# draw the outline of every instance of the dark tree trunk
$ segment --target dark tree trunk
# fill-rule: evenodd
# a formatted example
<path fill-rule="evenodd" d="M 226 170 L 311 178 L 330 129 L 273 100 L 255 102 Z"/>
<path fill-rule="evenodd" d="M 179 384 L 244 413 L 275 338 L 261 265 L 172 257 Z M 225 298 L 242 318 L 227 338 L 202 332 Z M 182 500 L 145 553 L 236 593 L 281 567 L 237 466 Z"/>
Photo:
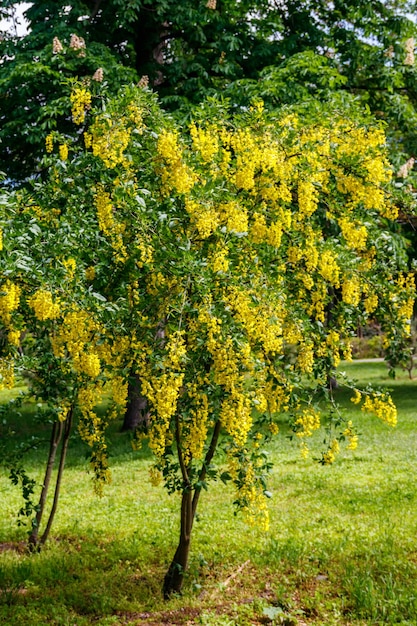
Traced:
<path fill-rule="evenodd" d="M 178 546 L 173 559 L 169 567 L 166 575 L 164 579 L 163 592 L 164 599 L 169 599 L 173 593 L 181 593 L 185 571 L 187 570 L 190 549 L 191 535 L 195 512 L 193 509 L 193 499 L 191 489 L 183 492 L 182 496 L 181 511 L 181 519 L 180 538 Z"/>
<path fill-rule="evenodd" d="M 128 401 L 121 431 L 132 431 L 141 426 L 144 428 L 148 425 L 150 414 L 147 408 L 147 399 L 142 395 L 141 388 L 140 376 L 131 370 L 128 383 Z M 165 340 L 165 325 L 166 321 L 164 318 L 158 325 L 155 336 L 155 342 L 163 343 Z"/>
<path fill-rule="evenodd" d="M 221 427 L 220 421 L 216 422 L 212 435 L 210 444 L 204 459 L 198 478 L 198 488 L 192 489 L 188 476 L 188 470 L 185 466 L 181 450 L 180 443 L 179 421 L 177 417 L 176 438 L 178 449 L 178 456 L 185 485 L 182 495 L 180 536 L 179 543 L 172 561 L 164 578 L 163 591 L 163 595 L 166 600 L 170 598 L 172 594 L 177 594 L 181 593 L 184 577 L 188 564 L 193 524 L 201 492 L 202 485 L 206 479 L 207 473 L 216 450 Z"/>
<path fill-rule="evenodd" d="M 141 395 L 141 386 L 139 376 L 135 374 L 129 379 L 128 388 L 128 401 L 121 431 L 132 431 L 142 425 L 146 425 L 149 418 L 149 413 L 147 409 L 147 400 Z"/>

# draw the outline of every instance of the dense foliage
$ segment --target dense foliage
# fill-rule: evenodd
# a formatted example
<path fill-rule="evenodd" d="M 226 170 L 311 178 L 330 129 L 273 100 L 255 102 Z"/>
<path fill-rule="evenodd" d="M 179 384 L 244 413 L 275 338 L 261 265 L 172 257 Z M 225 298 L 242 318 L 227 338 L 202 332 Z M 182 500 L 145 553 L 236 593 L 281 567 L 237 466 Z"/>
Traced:
<path fill-rule="evenodd" d="M 146 81 L 158 92 L 165 107 L 184 117 L 207 96 L 227 95 L 234 106 L 247 106 L 251 98 L 262 99 L 268 108 L 314 100 L 355 100 L 387 123 L 387 136 L 392 147 L 391 155 L 397 170 L 408 162 L 407 173 L 413 168 L 409 158 L 415 158 L 416 90 L 416 72 L 414 58 L 416 27 L 412 18 L 413 6 L 401 0 L 391 2 L 353 0 L 333 3 L 303 0 L 288 0 L 284 2 L 215 0 L 196 3 L 190 0 L 185 2 L 134 0 L 127 4 L 121 1 L 77 0 L 71 3 L 43 0 L 33 2 L 26 12 L 30 31 L 24 38 L 4 37 L 0 42 L 2 77 L 0 81 L 0 107 L 2 154 L 0 168 L 17 183 L 37 172 L 43 144 L 42 131 L 52 129 L 68 131 L 69 85 L 62 84 L 62 78 L 88 77 L 101 67 L 112 93 L 131 78 Z M 54 37 L 65 50 L 65 55 L 52 54 Z M 4 10 L 12 11 L 14 2 L 6 2 Z"/>
<path fill-rule="evenodd" d="M 75 85 L 70 97 L 75 130 L 68 134 L 53 132 L 45 137 L 44 182 L 34 182 L 30 190 L 16 192 L 2 207 L 2 231 L 0 315 L 4 342 L 1 370 L 4 385 L 12 386 L 14 369 L 28 375 L 30 392 L 48 408 L 56 428 L 77 416 L 80 435 L 90 446 L 98 486 L 109 478 L 105 432 L 108 423 L 126 403 L 128 376 L 137 375 L 150 410 L 149 421 L 138 435 L 138 445 L 144 437 L 156 458 L 151 478 L 182 494 L 180 542 L 163 587 L 167 596 L 181 588 L 199 495 L 216 477 L 235 485 L 237 506 L 252 520 L 268 528 L 266 475 L 270 466 L 263 444 L 277 434 L 276 413 L 286 412 L 304 456 L 308 455 L 307 438 L 322 425 L 326 431 L 321 463 L 333 463 L 343 440 L 351 449 L 358 445 L 353 423 L 339 413 L 328 384 L 341 358 L 350 358 L 350 338 L 358 325 L 376 319 L 383 328 L 392 362 L 401 354 L 410 331 L 415 279 L 408 273 L 402 240 L 389 227 L 398 211 L 387 189 L 391 176 L 382 129 L 367 119 L 360 123 L 335 114 L 331 120 L 305 120 L 290 112 L 268 114 L 260 101 L 243 114 L 233 116 L 214 100 L 198 110 L 187 130 L 180 130 L 160 109 L 153 94 L 143 88 L 126 87 L 116 98 L 104 99 L 84 83 Z M 393 427 L 397 412 L 387 393 L 369 390 L 352 398 Z M 106 416 L 97 413 L 97 407 L 104 398 L 111 398 Z"/>

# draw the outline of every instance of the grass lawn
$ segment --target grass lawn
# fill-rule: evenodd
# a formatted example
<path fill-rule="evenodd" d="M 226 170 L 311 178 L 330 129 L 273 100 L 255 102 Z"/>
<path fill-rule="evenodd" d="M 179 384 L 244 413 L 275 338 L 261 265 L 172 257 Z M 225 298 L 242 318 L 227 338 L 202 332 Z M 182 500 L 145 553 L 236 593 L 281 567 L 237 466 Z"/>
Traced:
<path fill-rule="evenodd" d="M 342 366 L 364 386 L 369 382 L 389 385 L 399 410 L 399 425 L 393 430 L 348 401 L 351 394 L 342 388 L 335 393 L 360 430 L 359 447 L 353 452 L 342 452 L 334 466 L 320 466 L 311 459 L 301 460 L 297 445 L 287 439 L 285 425 L 269 450 L 275 466 L 270 481 L 273 497 L 270 502 L 271 528 L 268 534 L 247 527 L 239 516 L 234 516 L 231 491 L 222 485 L 213 485 L 207 494 L 203 492 L 194 531 L 191 561 L 183 596 L 164 602 L 161 593 L 162 580 L 176 547 L 179 519 L 179 498 L 150 485 L 148 478 L 150 458 L 145 451 L 133 452 L 128 435 L 118 432 L 119 423 L 114 425 L 111 447 L 112 484 L 107 487 L 102 499 L 93 494 L 85 447 L 75 435 L 71 443 L 58 512 L 49 543 L 40 554 L 29 555 L 24 551 L 25 529 L 16 525 L 16 512 L 22 504 L 18 488 L 12 487 L 4 470 L 0 470 L 0 625 L 5 626 L 51 626 L 197 624 L 217 626 L 270 624 L 275 625 L 360 626 L 391 624 L 417 626 L 417 384 L 400 371 L 396 380 L 389 379 L 384 363 L 353 363 Z M 47 443 L 43 448 L 30 452 L 28 463 L 31 475 L 41 482 Z M 35 430 L 28 412 L 22 420 L 8 417 L 22 441 L 30 438 Z"/>

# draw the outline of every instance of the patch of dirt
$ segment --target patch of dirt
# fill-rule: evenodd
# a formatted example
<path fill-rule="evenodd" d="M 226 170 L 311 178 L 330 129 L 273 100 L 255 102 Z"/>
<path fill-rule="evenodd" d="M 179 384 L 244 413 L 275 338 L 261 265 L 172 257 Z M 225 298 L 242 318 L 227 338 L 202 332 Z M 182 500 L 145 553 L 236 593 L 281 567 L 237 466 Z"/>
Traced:
<path fill-rule="evenodd" d="M 121 619 L 120 626 L 133 625 L 138 626 L 142 625 L 151 626 L 185 626 L 195 624 L 194 620 L 200 615 L 201 611 L 200 609 L 188 607 L 184 607 L 179 609 L 157 613 L 145 613 L 115 614 Z"/>
<path fill-rule="evenodd" d="M 0 554 L 1 552 L 10 551 L 14 551 L 20 553 L 25 553 L 27 550 L 27 543 L 22 541 L 20 542 L 8 542 L 0 543 Z"/>

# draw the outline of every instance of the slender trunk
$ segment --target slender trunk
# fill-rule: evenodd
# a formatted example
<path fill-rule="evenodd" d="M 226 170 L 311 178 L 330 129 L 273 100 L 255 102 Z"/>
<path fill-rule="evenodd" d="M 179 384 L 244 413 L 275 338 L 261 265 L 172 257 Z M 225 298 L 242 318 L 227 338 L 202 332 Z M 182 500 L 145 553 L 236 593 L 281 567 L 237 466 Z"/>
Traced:
<path fill-rule="evenodd" d="M 60 459 L 55 487 L 53 503 L 46 527 L 40 540 L 40 545 L 44 545 L 48 537 L 55 515 L 58 503 L 59 495 L 66 458 L 70 434 L 71 433 L 73 413 L 73 405 L 71 407 L 65 422 L 64 436 L 63 438 Z"/>
<path fill-rule="evenodd" d="M 178 546 L 173 559 L 169 567 L 166 575 L 164 579 L 163 592 L 164 599 L 169 599 L 173 593 L 181 593 L 183 582 L 184 574 L 187 568 L 190 549 L 191 534 L 194 520 L 193 503 L 192 490 L 183 491 L 182 497 L 181 510 L 181 519 L 180 538 Z"/>
<path fill-rule="evenodd" d="M 163 591 L 164 599 L 169 599 L 173 593 L 181 593 L 185 571 L 187 570 L 190 548 L 192 530 L 198 503 L 201 492 L 201 486 L 206 477 L 208 469 L 213 458 L 217 445 L 221 427 L 220 421 L 216 422 L 209 447 L 205 456 L 204 461 L 198 479 L 199 487 L 193 490 L 188 479 L 188 471 L 184 464 L 181 449 L 179 446 L 179 424 L 177 419 L 176 437 L 179 460 L 184 480 L 185 486 L 182 496 L 181 509 L 181 522 L 179 543 L 172 561 L 164 578 Z"/>
<path fill-rule="evenodd" d="M 44 480 L 38 505 L 38 508 L 36 516 L 32 526 L 32 531 L 28 540 L 29 548 L 33 549 L 37 546 L 39 529 L 41 522 L 45 506 L 48 491 L 56 456 L 57 449 L 61 439 L 63 428 L 63 422 L 54 422 L 52 427 L 47 465 L 46 467 Z"/>

